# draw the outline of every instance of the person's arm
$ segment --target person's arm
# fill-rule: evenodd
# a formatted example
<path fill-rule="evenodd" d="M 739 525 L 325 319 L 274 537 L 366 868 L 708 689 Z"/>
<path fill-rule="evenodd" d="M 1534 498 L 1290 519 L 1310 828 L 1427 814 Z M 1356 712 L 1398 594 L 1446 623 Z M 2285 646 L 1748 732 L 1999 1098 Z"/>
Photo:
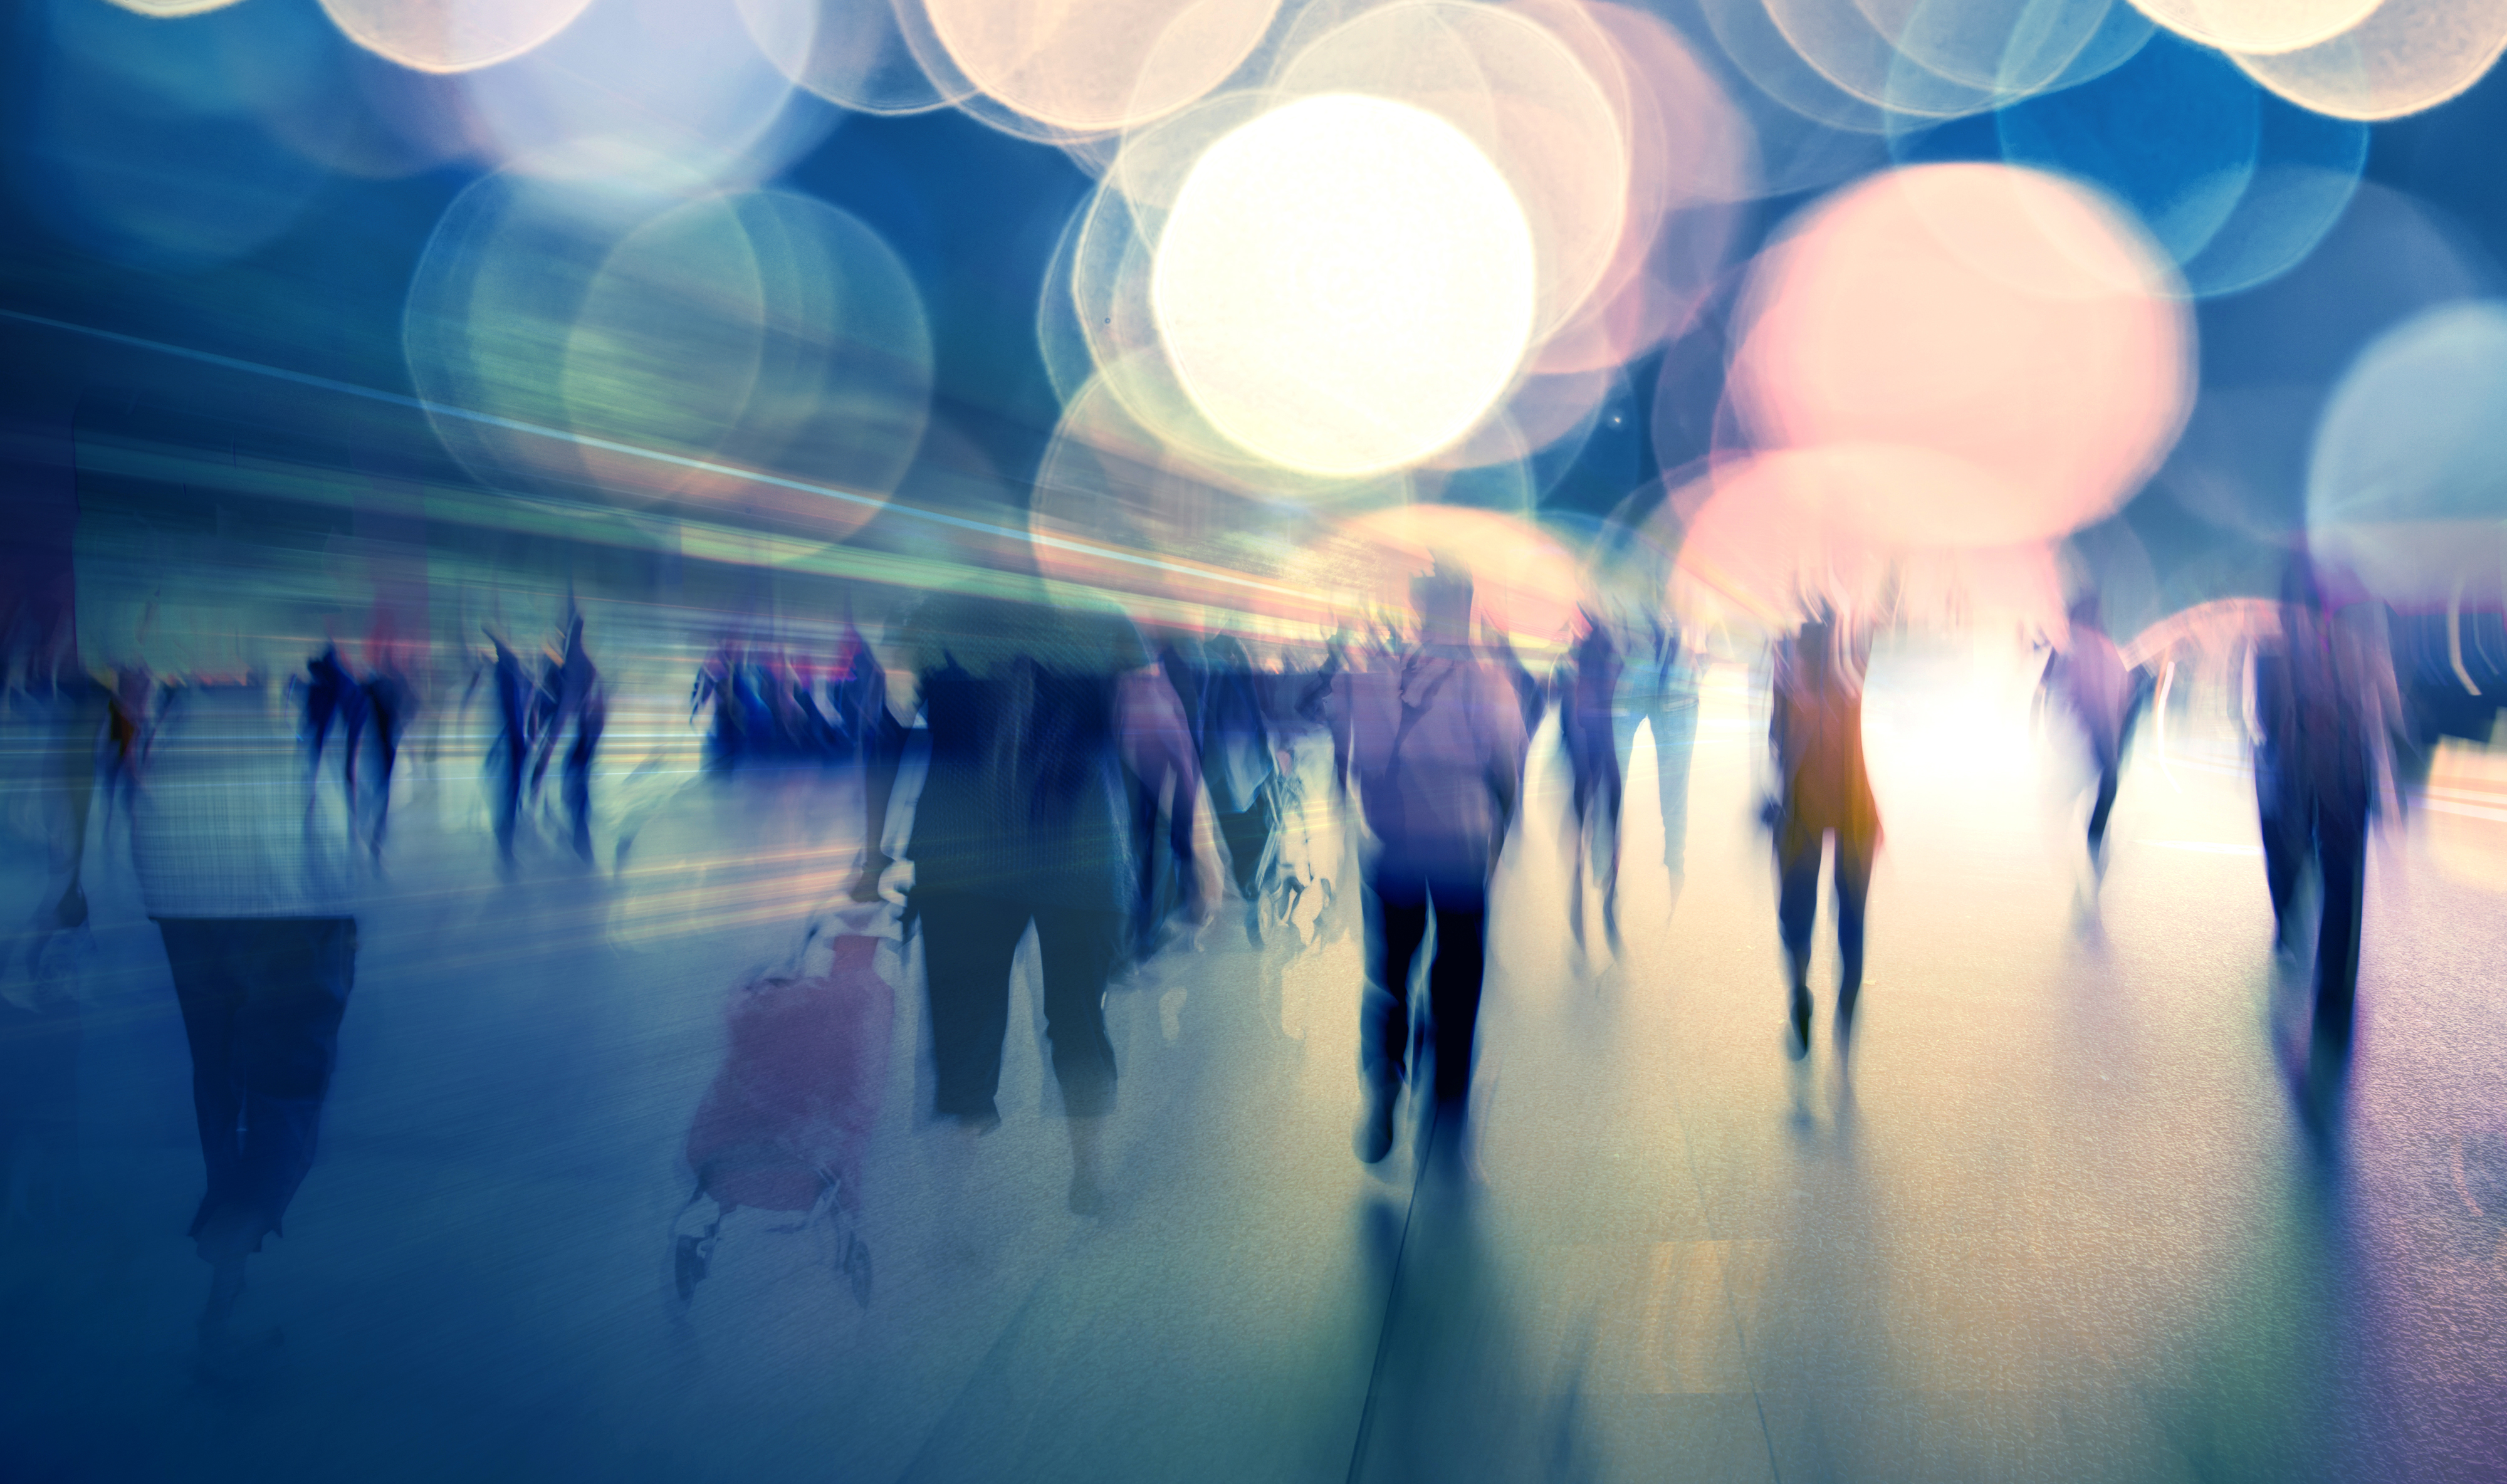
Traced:
<path fill-rule="evenodd" d="M 1473 724 L 1484 740 L 1486 772 L 1496 812 L 1490 845 L 1489 867 L 1493 870 L 1510 832 L 1518 810 L 1530 739 L 1519 706 L 1504 704 L 1514 699 L 1511 695 L 1503 697 L 1481 696 L 1474 709 Z"/>
<path fill-rule="evenodd" d="M 1346 797 L 1352 752 L 1352 734 L 1354 702 L 1352 674 L 1344 670 L 1331 676 L 1326 704 L 1333 749 L 1332 780 L 1336 797 Z"/>
<path fill-rule="evenodd" d="M 1225 890 L 1225 877 L 1213 823 L 1213 813 L 1180 700 L 1162 668 L 1153 664 L 1121 673 L 1117 681 L 1118 733 L 1123 761 L 1152 790 L 1169 801 L 1178 837 L 1187 842 L 1196 923 L 1209 922 Z"/>

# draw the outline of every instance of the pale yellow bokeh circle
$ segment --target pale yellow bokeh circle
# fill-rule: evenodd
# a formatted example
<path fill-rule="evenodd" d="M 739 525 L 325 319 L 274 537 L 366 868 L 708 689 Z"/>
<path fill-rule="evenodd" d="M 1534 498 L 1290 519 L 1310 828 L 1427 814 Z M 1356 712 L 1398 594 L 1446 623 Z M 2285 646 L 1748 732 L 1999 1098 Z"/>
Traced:
<path fill-rule="evenodd" d="M 931 33 L 968 82 L 1004 106 L 1048 126 L 1081 134 L 1110 131 L 1158 118 L 1196 99 L 1227 78 L 1250 55 L 1268 28 L 1280 0 L 923 0 Z"/>
<path fill-rule="evenodd" d="M 2356 26 L 2380 8 L 2380 0 L 2131 0 L 2131 4 L 2156 23 L 2198 43 L 2229 51 L 2264 54 L 2285 52 L 2316 45 Z"/>
<path fill-rule="evenodd" d="M 1465 436 L 1511 383 L 1532 335 L 1538 283 L 1532 234 L 1506 178 L 1459 128 L 1421 109 L 1378 97 L 1327 93 L 1288 104 L 1240 127 L 1208 148 L 1185 179 L 1156 248 L 1149 294 L 1158 335 L 1191 402 L 1222 434 L 1273 462 L 1321 474 L 1355 476 L 1412 464 Z"/>
<path fill-rule="evenodd" d="M 2337 118 L 2374 123 L 2420 112 L 2456 96 L 2477 83 L 2507 50 L 2507 0 L 2386 0 L 2356 25 L 2320 44 L 2271 55 L 2233 51 L 2232 57 L 2255 82 L 2296 104 Z"/>

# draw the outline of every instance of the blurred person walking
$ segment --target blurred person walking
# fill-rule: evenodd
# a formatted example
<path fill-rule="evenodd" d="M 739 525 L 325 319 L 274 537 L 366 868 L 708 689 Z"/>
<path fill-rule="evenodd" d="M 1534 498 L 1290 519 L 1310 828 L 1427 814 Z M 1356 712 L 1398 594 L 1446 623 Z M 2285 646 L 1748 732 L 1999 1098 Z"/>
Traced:
<path fill-rule="evenodd" d="M 1686 806 L 1698 713 L 1697 677 L 1681 633 L 1660 609 L 1660 579 L 1643 598 L 1621 605 L 1617 616 L 1617 686 L 1612 706 L 1615 755 L 1623 782 L 1633 763 L 1638 726 L 1649 725 L 1654 751 L 1658 810 L 1664 836 L 1664 862 L 1676 895 L 1685 871 Z"/>
<path fill-rule="evenodd" d="M 1364 865 L 1369 954 L 1362 1020 L 1362 1063 L 1365 1106 L 1357 1137 L 1358 1156 L 1369 1165 L 1383 1160 L 1394 1143 L 1396 1104 L 1409 1073 L 1412 970 L 1433 921 L 1436 944 L 1427 971 L 1435 1124 L 1447 1150 L 1456 1149 L 1471 1082 L 1484 968 L 1488 886 L 1518 803 L 1526 746 L 1524 713 L 1511 671 L 1472 643 L 1472 582 L 1467 570 L 1440 559 L 1434 571 L 1412 583 L 1418 640 L 1398 661 L 1362 667 L 1340 675 L 1336 752 L 1346 758 L 1372 840 Z"/>
<path fill-rule="evenodd" d="M 493 829 L 501 862 L 509 869 L 515 862 L 514 841 L 526 772 L 533 743 L 532 725 L 534 687 L 520 659 L 501 636 L 490 629 L 486 633 L 494 649 L 484 672 L 490 684 L 499 715 L 500 730 L 490 756 L 494 771 L 492 808 Z"/>
<path fill-rule="evenodd" d="M 2392 775 L 2395 739 L 2404 725 L 2382 607 L 2363 600 L 2329 612 L 2320 574 L 2303 552 L 2285 568 L 2279 640 L 2258 645 L 2251 659 L 2256 780 L 2261 832 L 2278 944 L 2286 954 L 2295 940 L 2293 914 L 2301 877 L 2312 866 L 2321 895 L 2314 973 L 2314 1028 L 2319 1042 L 2336 1051 L 2348 1047 L 2353 1023 L 2364 911 L 2364 885 L 2369 829 L 2382 785 Z"/>
<path fill-rule="evenodd" d="M 2102 878 L 2106 859 L 2104 842 L 2109 818 L 2118 795 L 2125 745 L 2145 692 L 2142 673 L 2126 664 L 2120 649 L 2099 624 L 2099 599 L 2093 592 L 2077 599 L 2071 607 L 2066 640 L 2049 656 L 2040 694 L 2060 703 L 2079 726 L 2095 778 L 2095 793 L 2087 821 L 2087 849 L 2093 877 Z"/>
<path fill-rule="evenodd" d="M 407 648 L 381 623 L 369 644 L 370 670 L 362 683 L 365 712 L 371 719 L 377 766 L 369 790 L 371 817 L 367 835 L 372 855 L 380 861 L 389 819 L 390 795 L 401 746 L 418 709 L 418 692 Z"/>
<path fill-rule="evenodd" d="M 344 747 L 309 747 L 319 722 L 310 710 L 294 717 L 268 684 L 249 678 L 172 686 L 142 742 L 132 815 L 132 856 L 147 913 L 160 926 L 192 1055 L 194 1103 L 208 1185 L 188 1232 L 213 1275 L 200 1328 L 206 1348 L 222 1350 L 248 1258 L 274 1233 L 310 1166 L 355 963 L 352 855 L 345 830 L 345 778 Z"/>
<path fill-rule="evenodd" d="M 1866 905 L 1881 826 L 1865 764 L 1862 731 L 1862 694 L 1869 640 L 1850 636 L 1826 610 L 1820 610 L 1778 648 L 1772 692 L 1770 745 L 1777 772 L 1777 793 L 1770 810 L 1778 883 L 1778 924 L 1790 977 L 1790 1053 L 1798 1059 L 1806 1054 L 1812 1016 L 1808 975 L 1824 852 L 1834 838 L 1834 901 L 1840 972 L 1835 1026 L 1840 1044 L 1849 1037 L 1864 974 Z"/>
<path fill-rule="evenodd" d="M 90 940 L 82 875 L 97 778 L 107 747 L 109 693 L 99 681 L 76 668 L 73 655 L 36 653 L 0 655 L 0 720 L 9 744 L 0 748 L 0 877 L 12 900 L 10 921 L 0 927 L 0 1229 L 23 1219 L 33 1228 L 54 1229 L 72 1213 L 77 1192 L 82 955 Z"/>
<path fill-rule="evenodd" d="M 548 715 L 535 737 L 537 760 L 530 775 L 535 794 L 562 739 L 572 729 L 562 772 L 563 802 L 573 851 L 584 861 L 592 860 L 590 775 L 605 723 L 605 696 L 598 668 L 591 659 L 585 641 L 585 620 L 579 611 L 570 614 L 563 648 L 555 658 L 543 688 Z"/>
<path fill-rule="evenodd" d="M 1050 1059 L 1067 1116 L 1072 1156 L 1071 1210 L 1093 1214 L 1105 1206 L 1098 1146 L 1114 1099 L 1116 1068 L 1104 1016 L 1104 995 L 1127 945 L 1126 924 L 1139 881 L 1123 770 L 1127 765 L 1166 804 L 1190 851 L 1194 908 L 1205 922 L 1224 887 L 1182 706 L 1129 620 L 1114 610 L 1051 605 L 1040 593 L 1025 598 L 940 593 L 924 600 L 907 622 L 897 646 L 902 666 L 889 672 L 890 701 L 901 724 L 920 712 L 928 727 L 928 760 L 906 846 L 911 913 L 922 930 L 938 1115 L 978 1137 L 999 1125 L 998 1092 L 1015 954 L 1031 925 L 1036 933 Z"/>
<path fill-rule="evenodd" d="M 1263 866 L 1276 825 L 1275 740 L 1262 681 L 1242 642 L 1230 633 L 1214 635 L 1204 647 L 1205 665 L 1199 734 L 1199 756 L 1213 803 L 1217 835 L 1227 851 L 1236 888 L 1246 904 L 1248 939 L 1259 946 Z"/>
<path fill-rule="evenodd" d="M 1570 765 L 1572 814 L 1579 829 L 1569 906 L 1569 925 L 1580 952 L 1584 942 L 1584 878 L 1589 868 L 1601 890 L 1605 935 L 1614 953 L 1619 948 L 1617 894 L 1620 852 L 1619 827 L 1624 793 L 1622 761 L 1617 748 L 1615 706 L 1622 666 L 1611 626 L 1589 606 L 1580 614 L 1578 633 L 1559 675 L 1561 744 Z"/>

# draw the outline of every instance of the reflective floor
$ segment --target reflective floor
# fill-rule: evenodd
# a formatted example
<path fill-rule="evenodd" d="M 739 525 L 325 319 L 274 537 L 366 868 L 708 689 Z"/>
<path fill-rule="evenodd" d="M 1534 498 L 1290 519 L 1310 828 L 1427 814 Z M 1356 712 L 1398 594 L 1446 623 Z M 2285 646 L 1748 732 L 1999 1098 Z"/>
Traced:
<path fill-rule="evenodd" d="M 1256 947 L 1234 917 L 1164 954 L 1110 997 L 1122 1100 L 1106 1137 L 1110 1210 L 1085 1218 L 1066 1209 L 1071 1155 L 1041 1055 L 1032 960 L 1015 988 L 999 1131 L 978 1140 L 933 1125 L 909 964 L 856 1215 L 734 1212 L 687 1301 L 673 1283 L 691 1117 L 724 1060 L 729 997 L 839 883 L 857 844 L 848 784 L 821 773 L 610 779 L 600 872 L 539 847 L 508 884 L 493 871 L 471 752 L 413 766 L 385 891 L 367 915 L 320 1157 L 237 1315 L 282 1338 L 248 1366 L 200 1370 L 192 1333 L 205 1274 L 180 1234 L 200 1191 L 183 1032 L 113 824 L 99 824 L 77 1013 L 4 1012 L 9 1158 L 0 1272 L 0 1474 L 10 1479 L 2485 1479 L 2507 1464 L 2507 814 L 2478 780 L 2442 790 L 2373 856 L 2358 1046 L 2344 1078 L 2309 1074 L 2303 968 L 2274 958 L 2248 782 L 2224 727 L 2183 718 L 2142 743 L 2125 782 L 2102 894 L 2090 905 L 2058 747 L 2033 735 L 2017 659 L 1894 656 L 1875 670 L 1867 735 L 1888 834 L 1871 901 L 1871 978 L 1849 1050 L 1833 1036 L 1826 994 L 1806 1062 L 1786 1057 L 1770 877 L 1753 809 L 1762 723 L 1737 671 L 1713 676 L 1701 716 L 1678 891 L 1664 871 L 1653 768 L 1632 768 L 1621 953 L 1569 934 L 1563 782 L 1546 744 L 1501 881 L 1470 1134 L 1418 1128 L 1374 1171 L 1353 1159 L 1359 949 L 1354 877 L 1309 928 L 1273 923 Z M 1331 870 L 1342 843 L 1318 817 L 1309 848 Z"/>

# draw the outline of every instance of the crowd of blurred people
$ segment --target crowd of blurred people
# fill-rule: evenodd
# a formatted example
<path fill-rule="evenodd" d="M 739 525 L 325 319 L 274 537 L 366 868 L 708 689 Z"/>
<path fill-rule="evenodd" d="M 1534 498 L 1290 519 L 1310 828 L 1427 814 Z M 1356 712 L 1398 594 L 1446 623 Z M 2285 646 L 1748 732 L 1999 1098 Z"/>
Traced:
<path fill-rule="evenodd" d="M 1099 1141 L 1118 1077 L 1103 1009 L 1108 987 L 1133 966 L 1200 936 L 1233 904 L 1253 944 L 1338 884 L 1299 832 L 1318 809 L 1355 824 L 1364 929 L 1358 1156 L 1375 1164 L 1396 1147 L 1401 1095 L 1415 1089 L 1430 1149 L 1453 1147 L 1469 1104 L 1495 868 L 1521 815 L 1531 741 L 1551 714 L 1570 783 L 1572 929 L 1580 945 L 1589 896 L 1616 949 L 1622 814 L 1638 730 L 1652 731 L 1671 884 L 1678 891 L 1698 696 L 1698 648 L 1660 605 L 1590 597 L 1544 675 L 1479 616 L 1468 563 L 1448 555 L 1412 582 L 1407 611 L 1300 655 L 1255 653 L 1240 635 L 1145 627 L 1118 608 L 1033 591 L 931 595 L 897 609 L 875 640 L 850 629 L 832 661 L 727 640 L 702 663 L 691 705 L 713 772 L 800 760 L 855 771 L 867 849 L 848 896 L 921 942 L 933 1115 L 976 1137 L 995 1127 L 1015 956 L 1031 928 L 1038 946 L 1044 1033 L 1070 1134 L 1072 1210 L 1104 1208 Z M 214 1276 L 203 1334 L 222 1338 L 245 1270 L 308 1174 L 355 966 L 358 881 L 382 861 L 395 765 L 420 703 L 406 648 L 377 642 L 359 664 L 327 643 L 292 676 L 16 671 L 11 710 L 46 719 L 55 751 L 36 791 L 59 803 L 52 863 L 33 931 L 12 939 L 12 978 L 38 979 L 45 942 L 88 916 L 80 879 L 94 799 L 125 819 L 141 896 L 161 934 L 189 1038 L 206 1188 L 190 1232 Z M 2408 791 L 2432 735 L 2479 735 L 2493 647 L 2475 616 L 2471 644 L 2370 600 L 2329 601 L 2327 577 L 2302 553 L 2290 560 L 2281 597 L 2242 634 L 2238 708 L 2249 730 L 2266 883 L 2286 956 L 2303 953 L 2302 880 L 2313 878 L 2316 1045 L 2338 1059 L 2354 1018 L 2371 818 Z M 1838 954 L 1834 1037 L 1846 1052 L 1864 981 L 1867 904 L 1884 833 L 1864 752 L 1864 678 L 1879 618 L 1810 597 L 1766 655 L 1769 716 L 1762 817 L 1773 877 L 1789 1051 L 1807 1055 L 1815 1010 L 1810 962 L 1824 877 Z M 512 862 L 517 826 L 557 764 L 569 844 L 591 858 L 592 778 L 608 705 L 581 612 L 530 662 L 492 630 L 470 681 L 490 691 L 498 726 L 482 761 L 496 852 Z M 2126 655 L 2089 592 L 2048 640 L 2039 695 L 2075 734 L 2087 771 L 2086 862 L 2099 872 L 2134 723 L 2152 707 L 2164 656 Z M 1329 800 L 1309 795 L 1326 745 Z M 867 1256 L 847 1257 L 866 1294 Z M 12 1013 L 48 1011 L 20 993 Z"/>

